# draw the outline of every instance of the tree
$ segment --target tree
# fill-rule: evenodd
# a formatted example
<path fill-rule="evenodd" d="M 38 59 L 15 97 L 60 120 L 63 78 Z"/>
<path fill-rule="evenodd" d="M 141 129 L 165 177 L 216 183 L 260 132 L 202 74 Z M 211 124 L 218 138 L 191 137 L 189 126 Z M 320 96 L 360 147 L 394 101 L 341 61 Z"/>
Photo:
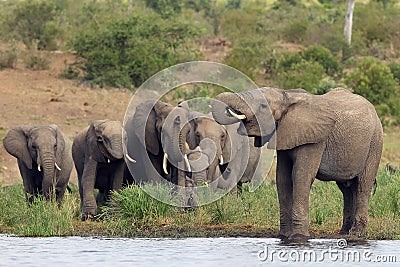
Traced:
<path fill-rule="evenodd" d="M 355 4 L 355 0 L 348 0 L 348 3 L 345 18 L 344 32 L 344 36 L 346 41 L 349 46 L 351 45 L 352 26 L 354 8 Z"/>

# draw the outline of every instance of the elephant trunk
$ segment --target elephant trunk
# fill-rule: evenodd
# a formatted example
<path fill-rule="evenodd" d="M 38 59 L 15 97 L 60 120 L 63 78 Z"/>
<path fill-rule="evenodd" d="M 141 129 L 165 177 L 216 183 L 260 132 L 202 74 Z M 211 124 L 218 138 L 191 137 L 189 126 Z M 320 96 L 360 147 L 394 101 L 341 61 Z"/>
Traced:
<path fill-rule="evenodd" d="M 246 103 L 239 94 L 229 93 L 222 93 L 216 97 L 212 104 L 212 114 L 215 120 L 219 123 L 225 125 L 237 123 L 241 120 L 246 119 L 246 114 L 240 113 L 239 114 L 238 110 L 243 111 L 249 109 Z"/>
<path fill-rule="evenodd" d="M 114 159 L 119 159 L 123 158 L 122 138 L 122 135 L 120 134 L 114 134 L 116 135 L 112 135 L 110 139 L 109 144 L 106 143 L 106 147 L 107 151 L 110 155 L 105 155 L 109 158 Z"/>
<path fill-rule="evenodd" d="M 186 138 L 188 134 L 190 129 L 190 125 L 188 123 L 183 126 L 181 130 L 179 126 L 174 127 L 173 133 L 170 142 L 170 146 L 166 146 L 170 149 L 167 149 L 168 153 L 168 159 L 173 162 L 175 163 L 179 162 L 183 160 L 186 162 L 187 158 L 186 154 L 188 153 L 188 150 Z M 168 140 L 165 141 L 168 142 Z"/>
<path fill-rule="evenodd" d="M 42 186 L 42 190 L 44 195 L 46 199 L 50 199 L 52 195 L 53 191 L 55 173 L 55 169 L 57 165 L 55 160 L 54 153 L 50 152 L 45 152 L 41 153 L 40 161 L 42 165 L 43 177 Z"/>

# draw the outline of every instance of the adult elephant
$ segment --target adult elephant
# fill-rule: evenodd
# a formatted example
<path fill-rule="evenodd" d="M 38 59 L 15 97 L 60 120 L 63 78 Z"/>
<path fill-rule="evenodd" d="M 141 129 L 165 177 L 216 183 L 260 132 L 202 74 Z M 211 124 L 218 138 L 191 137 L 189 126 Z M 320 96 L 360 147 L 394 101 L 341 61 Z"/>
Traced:
<path fill-rule="evenodd" d="M 323 95 L 314 95 L 296 91 L 284 90 L 273 88 L 263 88 L 239 93 L 222 93 L 215 98 L 212 108 L 214 118 L 221 124 L 230 124 L 242 121 L 244 125 L 238 128 L 238 133 L 255 137 L 255 146 L 262 146 L 267 142 L 276 144 L 277 154 L 277 171 L 276 178 L 280 208 L 280 236 L 292 239 L 309 237 L 308 226 L 308 213 L 310 188 L 315 178 L 325 181 L 336 181 L 344 197 L 343 224 L 340 233 L 345 234 L 351 232 L 362 232 L 366 230 L 368 215 L 368 203 L 372 187 L 375 182 L 382 151 L 382 127 L 373 105 L 361 96 L 356 95 L 345 89 L 337 88 Z"/>
<path fill-rule="evenodd" d="M 158 100 L 147 100 L 136 107 L 134 115 L 127 118 L 124 127 L 127 135 L 126 152 L 128 158 L 133 158 L 138 162 L 134 163 L 127 162 L 136 182 L 141 183 L 160 183 L 165 179 L 173 183 L 183 187 L 187 186 L 185 170 L 190 170 L 187 154 L 189 150 L 186 140 L 191 127 L 188 121 L 188 111 L 180 107 L 176 107 Z"/>
<path fill-rule="evenodd" d="M 97 207 L 102 205 L 109 200 L 113 190 L 120 190 L 123 183 L 124 177 L 129 177 L 129 173 L 127 170 L 123 155 L 122 140 L 122 123 L 118 121 L 109 120 L 95 120 L 75 137 L 72 146 L 72 153 L 78 177 L 78 182 L 82 208 L 82 220 L 92 219 L 95 214 Z M 94 194 L 94 188 L 99 190 L 95 201 Z"/>
<path fill-rule="evenodd" d="M 73 165 L 71 153 L 71 143 L 67 137 L 62 133 L 58 126 L 53 124 L 46 126 L 20 126 L 13 128 L 8 132 L 3 141 L 3 145 L 8 153 L 17 158 L 18 165 L 23 182 L 27 202 L 32 202 L 34 197 L 38 197 L 38 194 L 43 194 L 48 201 L 51 197 L 55 188 L 56 200 L 60 206 L 64 194 L 68 184 Z"/>
<path fill-rule="evenodd" d="M 258 147 L 254 147 L 254 141 L 247 137 L 236 133 L 240 123 L 225 126 L 218 124 L 212 117 L 196 112 L 191 112 L 190 120 L 192 124 L 189 145 L 194 146 L 198 146 L 210 159 L 210 163 L 207 172 L 206 182 L 210 183 L 218 179 L 216 186 L 223 189 L 230 189 L 237 184 L 240 192 L 242 183 L 250 182 L 255 174 L 261 175 L 258 166 L 261 149 Z M 220 176 L 222 172 L 222 177 Z"/>

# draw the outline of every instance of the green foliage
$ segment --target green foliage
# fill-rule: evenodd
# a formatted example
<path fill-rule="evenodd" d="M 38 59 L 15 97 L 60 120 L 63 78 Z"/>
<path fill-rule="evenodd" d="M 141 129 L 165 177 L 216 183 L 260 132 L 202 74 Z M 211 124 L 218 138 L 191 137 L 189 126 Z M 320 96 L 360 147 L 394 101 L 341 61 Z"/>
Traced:
<path fill-rule="evenodd" d="M 177 20 L 164 20 L 155 14 L 150 15 L 132 14 L 129 18 L 121 17 L 115 18 L 105 21 L 103 25 L 97 29 L 89 28 L 81 30 L 73 44 L 78 56 L 85 59 L 82 68 L 85 74 L 85 79 L 102 86 L 128 87 L 138 86 L 156 72 L 179 62 L 192 60 L 197 56 L 187 43 L 194 39 L 197 35 L 197 29 L 193 26 L 187 23 Z"/>
<path fill-rule="evenodd" d="M 278 74 L 276 78 L 277 82 L 281 88 L 285 89 L 302 88 L 312 93 L 318 93 L 317 88 L 318 84 L 325 74 L 324 67 L 318 63 L 314 61 L 307 61 L 303 60 L 299 63 L 293 64 L 290 69 L 284 72 Z"/>
<path fill-rule="evenodd" d="M 74 228 L 73 225 L 77 210 L 80 210 L 79 197 L 67 194 L 65 195 L 63 205 L 59 208 L 55 201 L 48 202 L 41 197 L 35 199 L 33 203 L 29 205 L 26 203 L 22 186 L 17 185 L 9 187 L 0 191 L 0 212 L 3 216 L 0 216 L 0 229 L 12 229 L 13 234 L 24 236 L 60 236 L 71 235 Z"/>
<path fill-rule="evenodd" d="M 389 67 L 379 60 L 372 57 L 366 57 L 359 63 L 358 69 L 349 74 L 346 79 L 346 84 L 354 90 L 354 92 L 363 96 L 373 103 L 377 109 L 378 114 L 382 119 L 386 116 L 398 116 L 400 111 L 399 96 L 399 88 L 395 79 Z"/>
<path fill-rule="evenodd" d="M 172 16 L 180 13 L 182 9 L 182 1 L 178 0 L 146 0 L 146 5 L 154 10 L 165 18 L 172 17 Z"/>
<path fill-rule="evenodd" d="M 400 63 L 396 62 L 392 62 L 388 65 L 389 67 L 391 72 L 399 85 L 400 83 Z"/>
<path fill-rule="evenodd" d="M 332 79 L 328 77 L 326 77 L 319 81 L 319 83 L 316 89 L 316 93 L 319 94 L 324 94 L 335 88 L 342 87 L 342 88 L 346 88 L 347 86 L 341 83 L 339 83 Z"/>
<path fill-rule="evenodd" d="M 37 0 L 23 1 L 19 2 L 11 14 L 8 15 L 3 24 L 11 34 L 13 32 L 13 37 L 21 41 L 26 45 L 28 49 L 32 48 L 42 50 L 55 50 L 57 47 L 56 36 L 59 31 L 56 21 L 56 17 L 59 11 L 54 1 Z"/>
<path fill-rule="evenodd" d="M 311 46 L 306 49 L 302 51 L 302 57 L 307 61 L 313 61 L 317 62 L 323 66 L 325 70 L 325 73 L 331 76 L 334 76 L 338 74 L 339 70 L 339 63 L 338 61 L 332 54 L 328 49 L 321 46 Z"/>
<path fill-rule="evenodd" d="M 224 63 L 239 70 L 254 80 L 259 72 L 264 59 L 269 50 L 267 47 L 267 40 L 261 39 L 257 39 L 249 40 L 245 39 L 240 41 L 230 52 L 224 60 Z"/>

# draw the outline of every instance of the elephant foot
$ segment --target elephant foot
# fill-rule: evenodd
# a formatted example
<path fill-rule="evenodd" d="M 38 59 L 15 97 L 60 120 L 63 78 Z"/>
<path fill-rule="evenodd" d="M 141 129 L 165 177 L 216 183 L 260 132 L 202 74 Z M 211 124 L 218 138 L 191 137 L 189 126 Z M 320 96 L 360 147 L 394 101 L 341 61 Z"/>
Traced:
<path fill-rule="evenodd" d="M 339 232 L 340 235 L 348 235 L 349 234 L 349 230 L 351 230 L 347 228 L 343 229 L 343 227 Z"/>
<path fill-rule="evenodd" d="M 82 213 L 82 215 L 81 220 L 84 221 L 92 221 L 94 218 L 94 214 L 86 212 Z"/>
<path fill-rule="evenodd" d="M 290 234 L 291 233 L 284 233 L 280 232 L 277 237 L 278 238 L 282 240 L 287 240 L 289 238 Z"/>
<path fill-rule="evenodd" d="M 304 242 L 311 238 L 312 237 L 308 234 L 305 235 L 300 233 L 293 233 L 295 234 L 291 234 L 288 239 L 289 241 L 298 242 Z"/>
<path fill-rule="evenodd" d="M 365 233 L 366 232 L 367 224 L 367 219 L 361 218 L 360 219 L 356 219 L 356 220 L 350 230 L 350 233 L 353 234 Z"/>

